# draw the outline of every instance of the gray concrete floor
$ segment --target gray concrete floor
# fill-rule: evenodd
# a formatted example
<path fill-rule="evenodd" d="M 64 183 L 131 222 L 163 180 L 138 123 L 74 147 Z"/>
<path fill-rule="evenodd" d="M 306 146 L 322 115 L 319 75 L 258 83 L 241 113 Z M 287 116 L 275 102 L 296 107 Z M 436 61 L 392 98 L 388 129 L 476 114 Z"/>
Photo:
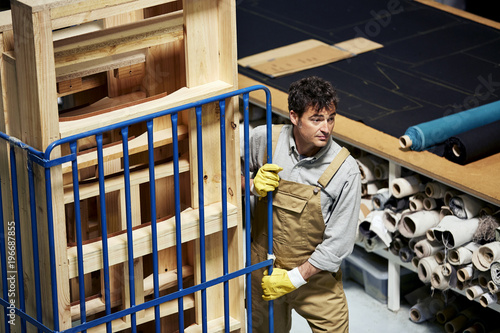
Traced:
<path fill-rule="evenodd" d="M 353 280 L 346 280 L 344 283 L 344 288 L 348 302 L 350 321 L 350 333 L 378 333 L 382 332 L 387 333 L 424 333 L 445 332 L 443 326 L 436 323 L 428 322 L 416 324 L 409 320 L 409 312 L 410 306 L 402 300 L 401 309 L 396 312 L 387 309 L 387 305 L 382 303 L 366 293 L 363 287 Z M 311 331 L 305 320 L 294 312 L 292 322 L 292 328 L 291 333 L 307 333 Z"/>

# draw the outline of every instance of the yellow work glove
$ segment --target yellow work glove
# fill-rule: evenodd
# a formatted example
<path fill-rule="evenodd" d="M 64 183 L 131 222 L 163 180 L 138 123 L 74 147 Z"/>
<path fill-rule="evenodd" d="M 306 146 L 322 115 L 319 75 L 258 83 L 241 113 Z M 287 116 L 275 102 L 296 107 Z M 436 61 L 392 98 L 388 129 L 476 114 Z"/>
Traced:
<path fill-rule="evenodd" d="M 264 197 L 268 194 L 266 193 L 274 191 L 279 184 L 279 179 L 278 172 L 282 171 L 282 168 L 275 164 L 264 164 L 258 171 L 256 175 L 253 180 L 253 193 L 261 197 Z"/>
<path fill-rule="evenodd" d="M 307 283 L 303 278 L 297 267 L 289 271 L 282 269 L 278 268 L 274 268 L 272 274 L 268 276 L 268 271 L 266 270 L 262 279 L 261 285 L 263 290 L 263 294 L 262 298 L 266 301 L 274 300 L 294 290 Z"/>

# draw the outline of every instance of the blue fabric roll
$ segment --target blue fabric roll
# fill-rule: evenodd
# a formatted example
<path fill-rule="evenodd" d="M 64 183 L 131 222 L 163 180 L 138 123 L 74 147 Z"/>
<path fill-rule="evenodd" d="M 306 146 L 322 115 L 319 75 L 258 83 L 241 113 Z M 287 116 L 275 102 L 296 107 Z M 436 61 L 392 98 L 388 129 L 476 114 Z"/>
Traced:
<path fill-rule="evenodd" d="M 500 120 L 500 100 L 492 103 L 481 106 L 440 118 L 410 127 L 406 130 L 405 135 L 409 137 L 411 141 L 411 149 L 417 151 L 421 151 L 438 144 L 442 143 L 449 138 L 456 135 L 478 127 L 486 125 Z"/>

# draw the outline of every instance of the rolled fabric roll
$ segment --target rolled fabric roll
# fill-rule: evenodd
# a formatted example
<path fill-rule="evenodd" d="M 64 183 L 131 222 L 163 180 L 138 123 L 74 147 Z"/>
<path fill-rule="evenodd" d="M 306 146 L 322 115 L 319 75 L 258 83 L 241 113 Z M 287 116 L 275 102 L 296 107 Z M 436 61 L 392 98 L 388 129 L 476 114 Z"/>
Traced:
<path fill-rule="evenodd" d="M 487 332 L 486 328 L 484 324 L 480 322 L 474 322 L 472 325 L 465 329 L 464 329 L 463 333 L 485 333 Z"/>
<path fill-rule="evenodd" d="M 461 192 L 455 189 L 451 188 L 447 189 L 445 193 L 443 200 L 444 198 L 444 205 L 449 206 L 449 202 L 451 199 L 452 198 L 461 194 Z"/>
<path fill-rule="evenodd" d="M 500 261 L 500 241 L 496 241 L 480 246 L 477 252 L 477 257 L 478 269 L 482 271 L 487 271 L 493 263 L 493 262 Z M 474 263 L 474 258 L 473 261 Z"/>
<path fill-rule="evenodd" d="M 418 236 L 423 236 L 428 229 L 438 225 L 439 221 L 439 212 L 435 211 L 427 211 L 422 211 L 414 212 L 403 217 L 398 225 L 398 229 L 402 235 L 408 238 L 412 238 Z"/>
<path fill-rule="evenodd" d="M 448 257 L 449 262 L 454 265 L 461 265 L 468 264 L 472 262 L 472 253 L 479 248 L 480 245 L 474 242 L 470 242 L 462 246 L 449 250 Z"/>
<path fill-rule="evenodd" d="M 477 316 L 477 311 L 475 305 L 461 311 L 456 317 L 449 321 L 445 323 L 445 331 L 451 333 L 460 332 L 468 326 Z"/>
<path fill-rule="evenodd" d="M 362 184 L 362 193 L 363 191 L 365 196 L 372 196 L 376 194 L 379 190 L 383 188 L 387 188 L 387 182 L 379 181 L 372 181 L 374 182 L 370 182 Z"/>
<path fill-rule="evenodd" d="M 363 241 L 364 247 L 367 252 L 372 252 L 379 249 L 383 249 L 386 247 L 384 243 L 381 239 L 377 237 L 372 237 L 374 238 L 365 238 Z"/>
<path fill-rule="evenodd" d="M 448 283 L 450 287 L 451 288 L 455 288 L 457 284 L 458 279 L 457 276 L 457 271 L 456 267 L 455 267 L 449 263 L 444 263 L 442 267 L 442 274 L 448 279 Z"/>
<path fill-rule="evenodd" d="M 488 289 L 490 292 L 491 293 L 498 293 L 500 290 L 500 286 L 496 284 L 493 280 L 489 280 L 487 285 Z"/>
<path fill-rule="evenodd" d="M 398 225 L 403 215 L 404 214 L 410 212 L 407 210 L 408 211 L 399 212 L 395 212 L 389 209 L 384 209 L 384 213 L 382 216 L 382 218 L 384 225 L 389 232 L 396 232 L 398 228 Z"/>
<path fill-rule="evenodd" d="M 401 198 L 397 198 L 391 195 L 384 205 L 384 210 L 389 209 L 395 212 L 402 212 L 408 209 L 409 205 L 409 201 L 408 197 Z"/>
<path fill-rule="evenodd" d="M 405 263 L 411 262 L 414 256 L 414 252 L 409 249 L 411 248 L 407 247 L 404 247 L 399 250 L 399 255 L 398 255 L 401 261 Z"/>
<path fill-rule="evenodd" d="M 440 199 L 444 198 L 446 192 L 449 188 L 449 187 L 439 182 L 433 181 L 427 183 L 425 187 L 425 191 L 424 191 L 427 196 L 431 198 Z"/>
<path fill-rule="evenodd" d="M 483 293 L 479 298 L 479 302 L 483 307 L 487 307 L 492 304 L 496 304 L 498 301 L 498 293 Z"/>
<path fill-rule="evenodd" d="M 478 274 L 477 281 L 478 285 L 480 285 L 483 289 L 487 290 L 488 288 L 488 281 L 491 281 L 491 276 L 490 272 L 486 271 L 487 272 L 481 272 Z"/>
<path fill-rule="evenodd" d="M 449 288 L 449 277 L 443 275 L 443 265 L 437 265 L 433 270 L 431 274 L 431 285 L 435 288 L 441 290 L 445 290 Z"/>
<path fill-rule="evenodd" d="M 416 211 L 424 209 L 424 199 L 426 198 L 424 193 L 421 193 L 419 192 L 409 198 L 409 209 L 412 211 Z"/>
<path fill-rule="evenodd" d="M 444 217 L 435 227 L 431 228 L 434 237 L 436 241 L 440 241 L 447 249 L 458 247 L 471 241 L 479 225 L 479 218 L 461 219 L 453 215 L 449 215 Z M 427 236 L 429 237 L 429 232 L 427 232 Z"/>
<path fill-rule="evenodd" d="M 386 247 L 389 247 L 392 241 L 392 237 L 391 235 L 385 227 L 382 219 L 383 211 L 374 211 L 374 215 L 371 221 L 370 226 L 370 231 L 376 234 L 384 243 Z"/>
<path fill-rule="evenodd" d="M 374 169 L 377 162 L 375 162 L 376 157 L 371 155 L 366 155 L 357 158 L 356 161 L 358 165 L 360 170 L 361 182 L 364 183 L 368 183 L 376 180 Z"/>
<path fill-rule="evenodd" d="M 410 308 L 409 315 L 410 320 L 415 323 L 421 323 L 426 321 L 430 319 L 435 319 L 436 313 L 444 308 L 444 302 L 439 299 L 431 297 L 427 297 L 422 301 L 417 302 L 415 305 Z"/>
<path fill-rule="evenodd" d="M 416 175 L 411 175 L 413 176 L 402 177 L 394 179 L 391 187 L 392 195 L 397 198 L 400 198 L 408 196 L 424 190 L 424 186 L 421 182 L 419 177 Z"/>
<path fill-rule="evenodd" d="M 435 255 L 438 251 L 444 248 L 443 244 L 437 243 L 432 243 L 427 240 L 428 239 L 423 239 L 421 240 L 415 244 L 414 251 L 416 256 L 420 258 L 431 256 Z"/>
<path fill-rule="evenodd" d="M 378 210 L 383 210 L 385 204 L 390 197 L 391 193 L 388 188 L 380 188 L 372 197 L 372 203 L 373 209 Z"/>
<path fill-rule="evenodd" d="M 450 206 L 441 206 L 440 211 L 440 220 L 442 220 L 445 216 L 452 215 L 453 215 L 453 213 L 449 207 Z"/>
<path fill-rule="evenodd" d="M 390 245 L 390 249 L 393 254 L 398 255 L 401 248 L 409 246 L 408 245 L 408 239 L 404 237 L 398 233 L 394 233 L 392 237 L 392 241 Z"/>
<path fill-rule="evenodd" d="M 418 276 L 421 281 L 425 283 L 430 283 L 431 281 L 432 273 L 435 268 L 439 266 L 434 256 L 429 256 L 431 257 L 420 258 L 418 262 Z"/>
<path fill-rule="evenodd" d="M 413 257 L 411 260 L 411 263 L 414 268 L 418 270 L 418 267 L 420 259 L 418 257 L 414 256 Z"/>
<path fill-rule="evenodd" d="M 453 114 L 409 127 L 399 139 L 401 147 L 406 148 L 410 148 L 416 151 L 421 151 L 440 143 L 442 143 L 447 139 L 456 135 L 500 120 L 500 112 L 497 111 L 500 107 L 500 101 L 496 101 L 491 103 Z"/>
<path fill-rule="evenodd" d="M 473 300 L 481 296 L 482 295 L 488 291 L 478 285 L 474 285 L 466 289 L 466 296 L 469 300 Z"/>
<path fill-rule="evenodd" d="M 492 264 L 490 268 L 491 278 L 493 282 L 497 285 L 500 285 L 500 262 L 496 262 Z"/>
<path fill-rule="evenodd" d="M 449 304 L 441 310 L 436 313 L 436 320 L 439 324 L 443 324 L 447 322 L 453 318 L 459 313 L 460 306 L 454 303 L 450 303 L 452 304 Z"/>
<path fill-rule="evenodd" d="M 359 225 L 359 230 L 362 235 L 366 238 L 372 238 L 376 236 L 377 235 L 371 228 L 371 226 L 374 220 L 376 220 L 380 219 L 380 222 L 383 223 L 381 219 L 381 217 L 383 213 L 382 211 L 372 210 Z"/>
<path fill-rule="evenodd" d="M 443 248 L 436 252 L 434 255 L 438 264 L 445 264 L 446 262 L 446 253 L 444 247 Z"/>
<path fill-rule="evenodd" d="M 457 270 L 457 279 L 462 282 L 468 281 L 473 279 L 477 276 L 478 272 L 474 268 L 472 264 L 469 264 Z"/>
<path fill-rule="evenodd" d="M 411 238 L 410 238 L 408 242 L 408 245 L 412 252 L 413 251 L 414 253 L 414 248 L 416 243 L 423 239 L 425 239 L 425 236 L 419 236 Z"/>
<path fill-rule="evenodd" d="M 441 199 L 437 199 L 428 197 L 423 200 L 423 208 L 426 210 L 435 210 L 440 209 L 441 206 L 443 206 L 443 200 Z"/>
<path fill-rule="evenodd" d="M 444 143 L 444 157 L 453 162 L 463 165 L 473 162 L 493 154 L 500 152 L 500 138 L 498 134 L 500 131 L 500 120 L 459 134 L 458 134 L 447 139 Z"/>
<path fill-rule="evenodd" d="M 376 179 L 379 180 L 383 180 L 388 179 L 389 169 L 388 162 L 382 162 L 374 166 L 374 174 Z"/>
<path fill-rule="evenodd" d="M 465 194 L 461 194 L 463 195 L 458 195 L 451 198 L 448 205 L 452 211 L 454 215 L 462 219 L 469 219 L 478 216 L 481 209 L 485 204 L 481 200 L 477 199 Z"/>

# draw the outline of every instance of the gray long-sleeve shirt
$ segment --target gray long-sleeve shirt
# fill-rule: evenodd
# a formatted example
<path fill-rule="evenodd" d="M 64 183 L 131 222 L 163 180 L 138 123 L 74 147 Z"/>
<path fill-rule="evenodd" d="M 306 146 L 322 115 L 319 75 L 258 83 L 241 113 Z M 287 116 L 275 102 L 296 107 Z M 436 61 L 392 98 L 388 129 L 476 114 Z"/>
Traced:
<path fill-rule="evenodd" d="M 338 270 L 343 259 L 351 253 L 354 245 L 361 197 L 361 185 L 359 168 L 353 157 L 349 156 L 329 183 L 326 188 L 321 190 L 321 204 L 323 217 L 326 224 L 323 240 L 316 248 L 308 261 L 318 269 L 334 272 Z M 292 133 L 293 125 L 285 125 L 278 140 L 273 156 L 272 163 L 278 165 L 284 169 L 278 175 L 283 179 L 303 184 L 316 185 L 318 180 L 341 148 L 332 138 L 314 157 L 302 157 L 297 151 Z M 255 173 L 263 164 L 266 154 L 266 126 L 259 126 L 252 130 L 250 141 L 250 174 Z"/>

